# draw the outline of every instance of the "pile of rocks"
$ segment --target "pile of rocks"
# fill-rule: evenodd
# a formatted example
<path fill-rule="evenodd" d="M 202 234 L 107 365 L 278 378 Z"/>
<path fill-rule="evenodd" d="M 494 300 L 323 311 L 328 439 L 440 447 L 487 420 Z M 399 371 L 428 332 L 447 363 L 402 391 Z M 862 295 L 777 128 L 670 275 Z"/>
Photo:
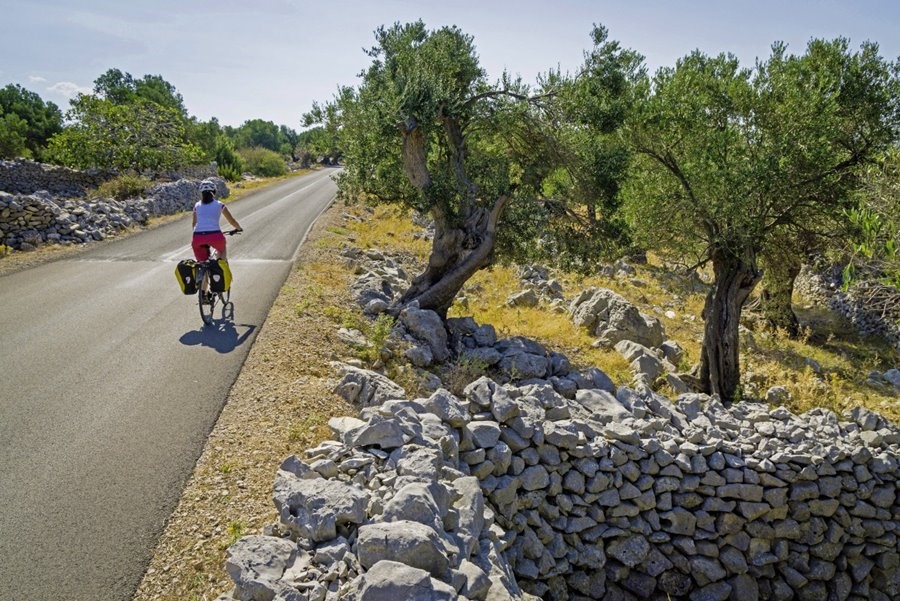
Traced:
<path fill-rule="evenodd" d="M 19 250 L 32 250 L 45 243 L 71 244 L 103 239 L 109 235 L 135 224 L 145 223 L 150 216 L 170 214 L 191 209 L 199 197 L 198 182 L 184 179 L 172 183 L 158 184 L 149 190 L 146 197 L 126 200 L 73 198 L 54 196 L 44 190 L 26 195 L 0 192 L 0 244 Z M 221 197 L 229 195 L 224 179 L 216 177 L 215 180 Z"/>
<path fill-rule="evenodd" d="M 842 279 L 840 270 L 836 269 L 818 271 L 805 264 L 795 282 L 795 290 L 806 298 L 828 307 L 836 313 L 848 320 L 862 336 L 878 336 L 886 338 L 898 349 L 900 349 L 900 323 L 871 310 L 866 300 L 858 296 L 854 287 L 847 291 L 842 290 Z"/>
<path fill-rule="evenodd" d="M 554 311 L 565 312 L 565 300 L 561 283 L 557 280 L 550 277 L 548 269 L 542 266 L 526 265 L 519 268 L 518 275 L 523 286 L 523 290 L 510 296 L 507 300 L 507 305 L 514 306 L 535 307 L 542 301 Z"/>
<path fill-rule="evenodd" d="M 375 249 L 362 250 L 356 247 L 350 247 L 341 253 L 352 270 L 358 277 L 351 285 L 351 293 L 367 315 L 376 315 L 382 312 L 409 287 L 410 283 L 409 277 L 398 260 Z"/>
<path fill-rule="evenodd" d="M 568 358 L 563 354 L 549 350 L 539 342 L 520 336 L 498 339 L 495 329 L 489 324 L 479 325 L 471 317 L 447 319 L 446 326 L 434 311 L 422 310 L 414 303 L 402 310 L 385 346 L 396 354 L 402 353 L 416 367 L 426 367 L 445 362 L 451 355 L 464 362 L 472 361 L 502 381 L 546 385 L 562 396 L 572 399 L 579 388 L 603 388 L 613 392 L 613 383 L 602 371 L 592 368 L 581 370 L 573 369 Z M 351 402 L 358 402 L 357 398 L 347 398 Z"/>
<path fill-rule="evenodd" d="M 436 599 L 677 599 L 893 599 L 900 595 L 900 502 L 897 497 L 900 429 L 872 413 L 858 408 L 847 422 L 820 408 L 800 416 L 748 402 L 727 409 L 715 398 L 693 394 L 680 395 L 674 402 L 653 392 L 581 380 L 570 397 L 559 394 L 549 382 L 498 383 L 485 377 L 470 384 L 460 399 L 442 388 L 427 398 L 405 400 L 402 389 L 385 378 L 369 379 L 365 370 L 348 369 L 341 382 L 345 389 L 364 390 L 371 404 L 358 417 L 331 420 L 334 439 L 286 461 L 276 476 L 275 501 L 281 519 L 262 536 L 245 537 L 229 550 L 228 570 L 235 582 L 234 598 L 310 600 Z"/>
<path fill-rule="evenodd" d="M 623 340 L 630 340 L 651 348 L 659 347 L 664 341 L 664 330 L 662 324 L 658 319 L 644 314 L 620 295 L 608 289 L 590 287 L 583 291 L 572 300 L 569 308 L 573 321 L 577 326 L 586 328 L 592 335 L 597 336 L 596 345 L 605 348 L 612 348 L 617 343 Z"/>

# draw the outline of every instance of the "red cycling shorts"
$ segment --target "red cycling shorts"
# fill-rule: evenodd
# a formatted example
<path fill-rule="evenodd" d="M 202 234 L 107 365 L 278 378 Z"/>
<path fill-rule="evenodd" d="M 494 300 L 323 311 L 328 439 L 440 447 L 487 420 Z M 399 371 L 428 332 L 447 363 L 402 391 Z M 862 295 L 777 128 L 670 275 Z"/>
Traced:
<path fill-rule="evenodd" d="M 204 261 L 208 259 L 210 252 L 208 247 L 212 247 L 216 249 L 221 257 L 225 253 L 226 245 L 225 235 L 221 232 L 203 233 L 194 233 L 192 239 L 192 247 L 196 261 Z"/>

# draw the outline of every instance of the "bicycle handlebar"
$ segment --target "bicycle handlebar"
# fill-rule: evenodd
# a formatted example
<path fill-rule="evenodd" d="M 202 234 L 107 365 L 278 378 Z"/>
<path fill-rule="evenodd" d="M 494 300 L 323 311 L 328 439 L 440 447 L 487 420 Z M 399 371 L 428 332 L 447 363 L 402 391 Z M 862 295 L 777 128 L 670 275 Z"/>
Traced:
<path fill-rule="evenodd" d="M 223 232 L 227 235 L 231 236 L 242 233 L 244 229 L 240 228 L 238 229 L 234 229 L 229 231 Z"/>

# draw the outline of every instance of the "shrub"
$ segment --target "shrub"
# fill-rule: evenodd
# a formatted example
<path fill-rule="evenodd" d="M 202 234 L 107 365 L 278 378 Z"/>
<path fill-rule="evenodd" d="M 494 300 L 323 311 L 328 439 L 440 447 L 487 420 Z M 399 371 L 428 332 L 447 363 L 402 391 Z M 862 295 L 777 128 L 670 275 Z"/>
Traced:
<path fill-rule="evenodd" d="M 231 181 L 236 181 L 239 179 L 244 167 L 241 159 L 235 150 L 233 145 L 230 139 L 223 135 L 219 135 L 216 139 L 215 144 L 214 157 L 218 167 L 219 175 Z M 225 174 L 238 174 L 233 179 Z"/>
<path fill-rule="evenodd" d="M 242 179 L 242 171 L 239 167 L 232 165 L 218 165 L 217 169 L 218 175 L 226 179 L 227 181 L 234 182 L 238 181 Z"/>
<path fill-rule="evenodd" d="M 118 200 L 124 200 L 142 196 L 152 183 L 148 178 L 139 175 L 129 174 L 123 174 L 105 182 L 97 188 L 89 193 L 90 196 L 96 198 L 112 198 Z"/>
<path fill-rule="evenodd" d="M 276 152 L 260 147 L 255 147 L 237 151 L 249 171 L 255 175 L 263 177 L 275 177 L 287 174 L 287 167 L 281 156 Z"/>

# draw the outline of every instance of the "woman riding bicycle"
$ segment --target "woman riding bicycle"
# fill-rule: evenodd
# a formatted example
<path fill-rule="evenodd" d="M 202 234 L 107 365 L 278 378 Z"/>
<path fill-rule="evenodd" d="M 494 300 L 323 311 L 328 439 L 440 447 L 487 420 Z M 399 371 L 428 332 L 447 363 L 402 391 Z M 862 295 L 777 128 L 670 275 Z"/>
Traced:
<path fill-rule="evenodd" d="M 194 205 L 192 224 L 193 228 L 192 247 L 195 257 L 198 262 L 206 261 L 210 256 L 210 247 L 217 250 L 219 258 L 226 259 L 226 238 L 219 225 L 220 217 L 224 216 L 237 233 L 243 230 L 225 205 L 215 198 L 216 183 L 209 179 L 205 179 L 199 184 L 202 199 Z M 208 291 L 204 291 L 204 296 L 208 297 Z"/>
<path fill-rule="evenodd" d="M 226 259 L 226 240 L 219 224 L 221 215 L 225 217 L 235 230 L 242 231 L 241 227 L 225 205 L 215 197 L 216 189 L 215 182 L 209 179 L 204 179 L 200 184 L 199 189 L 203 198 L 194 205 L 192 225 L 193 229 L 192 248 L 197 261 L 206 261 L 209 257 L 209 247 L 215 248 L 218 252 L 220 258 Z"/>

